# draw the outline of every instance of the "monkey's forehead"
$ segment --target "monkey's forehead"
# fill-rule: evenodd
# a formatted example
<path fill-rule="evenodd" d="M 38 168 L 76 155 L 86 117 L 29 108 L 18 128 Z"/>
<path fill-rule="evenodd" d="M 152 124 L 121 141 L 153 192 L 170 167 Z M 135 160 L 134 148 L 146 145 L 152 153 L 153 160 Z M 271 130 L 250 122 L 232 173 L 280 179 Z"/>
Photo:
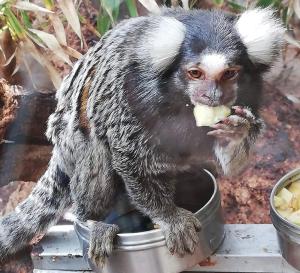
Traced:
<path fill-rule="evenodd" d="M 266 65 L 270 65 L 278 54 L 283 41 L 283 37 L 284 29 L 279 21 L 274 15 L 274 11 L 270 9 L 257 9 L 249 10 L 238 16 L 219 11 L 209 11 L 199 10 L 185 11 L 181 9 L 175 10 L 164 10 L 162 14 L 162 19 L 156 28 L 153 29 L 153 35 L 148 38 L 149 50 L 152 51 L 151 56 L 156 66 L 160 69 L 169 64 L 178 55 L 183 52 L 187 57 L 193 57 L 202 54 L 223 53 L 229 62 L 238 55 L 249 55 L 250 61 L 261 63 Z"/>

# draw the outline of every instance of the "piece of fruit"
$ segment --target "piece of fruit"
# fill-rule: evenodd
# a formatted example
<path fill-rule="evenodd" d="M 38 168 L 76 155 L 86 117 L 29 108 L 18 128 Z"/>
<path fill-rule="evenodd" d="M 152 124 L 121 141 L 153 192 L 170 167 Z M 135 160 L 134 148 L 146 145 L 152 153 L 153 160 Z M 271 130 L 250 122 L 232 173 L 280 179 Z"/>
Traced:
<path fill-rule="evenodd" d="M 297 210 L 286 217 L 289 221 L 297 225 L 300 225 L 300 210 Z"/>
<path fill-rule="evenodd" d="M 216 124 L 216 123 L 230 115 L 231 109 L 224 105 L 214 107 L 206 106 L 208 105 L 197 104 L 194 108 L 194 117 L 195 115 L 196 124 L 198 127 L 205 126 L 210 126 Z"/>
<path fill-rule="evenodd" d="M 283 210 L 279 209 L 277 210 L 279 214 L 283 217 L 287 219 L 293 212 L 294 211 L 290 208 L 288 209 Z"/>
<path fill-rule="evenodd" d="M 288 190 L 294 194 L 295 196 L 299 196 L 300 198 L 300 181 L 296 181 L 298 182 L 294 182 L 289 185 Z"/>
<path fill-rule="evenodd" d="M 290 206 L 292 202 L 293 197 L 293 193 L 292 193 L 288 190 L 286 188 L 282 188 L 277 195 L 277 197 L 278 197 L 282 199 L 283 199 L 284 202 Z"/>
<path fill-rule="evenodd" d="M 297 179 L 287 186 L 287 188 L 282 188 L 274 198 L 274 205 L 276 208 L 279 214 L 290 222 L 300 226 L 300 181 Z"/>
<path fill-rule="evenodd" d="M 284 203 L 283 199 L 281 197 L 275 196 L 274 197 L 274 204 L 276 208 L 277 208 L 281 207 Z"/>

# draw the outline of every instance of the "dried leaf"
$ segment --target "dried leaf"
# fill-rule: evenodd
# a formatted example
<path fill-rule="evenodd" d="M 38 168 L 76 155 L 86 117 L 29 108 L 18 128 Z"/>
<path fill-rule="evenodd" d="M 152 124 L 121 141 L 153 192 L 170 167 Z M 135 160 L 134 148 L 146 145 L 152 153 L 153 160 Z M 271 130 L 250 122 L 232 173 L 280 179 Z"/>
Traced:
<path fill-rule="evenodd" d="M 298 18 L 300 19 L 300 0 L 294 0 L 293 7 L 294 5 L 294 11 Z"/>
<path fill-rule="evenodd" d="M 73 0 L 59 0 L 57 1 L 60 8 L 64 14 L 68 22 L 71 26 L 73 30 L 81 40 L 81 44 L 83 43 L 81 31 L 80 23 L 78 15 L 73 2 L 71 1 Z"/>
<path fill-rule="evenodd" d="M 28 31 L 27 33 L 26 31 L 27 36 L 35 43 L 42 48 L 46 49 L 46 47 L 36 36 L 32 34 Z"/>
<path fill-rule="evenodd" d="M 22 43 L 27 52 L 31 54 L 36 61 L 38 62 L 47 69 L 51 80 L 57 90 L 59 88 L 62 81 L 61 77 L 60 76 L 53 66 L 39 51 L 35 46 L 32 41 L 26 38 Z"/>
<path fill-rule="evenodd" d="M 17 52 L 17 47 L 14 52 L 9 58 L 9 60 L 8 58 L 5 64 L 2 65 L 5 66 L 6 66 L 10 64 L 11 62 L 15 57 Z"/>
<path fill-rule="evenodd" d="M 185 10 L 189 10 L 189 0 L 181 0 L 182 2 L 183 7 Z"/>
<path fill-rule="evenodd" d="M 139 0 L 140 3 L 150 12 L 154 14 L 160 14 L 161 12 L 161 11 L 158 5 L 155 0 Z"/>
<path fill-rule="evenodd" d="M 68 55 L 66 55 L 56 38 L 53 34 L 46 33 L 46 32 L 34 29 L 28 29 L 32 32 L 38 36 L 46 45 L 50 50 L 60 58 L 71 66 L 72 66 L 72 62 L 70 60 Z"/>
<path fill-rule="evenodd" d="M 67 45 L 66 36 L 65 30 L 63 24 L 57 14 L 50 14 L 49 17 L 51 21 L 54 28 L 57 39 L 61 45 Z"/>
<path fill-rule="evenodd" d="M 53 12 L 45 8 L 39 6 L 30 2 L 24 1 L 17 1 L 14 5 L 17 9 L 30 11 L 41 12 L 49 13 L 53 13 Z"/>
<path fill-rule="evenodd" d="M 6 60 L 7 59 L 4 51 L 1 44 L 0 45 L 0 50 L 3 56 L 4 60 Z"/>
<path fill-rule="evenodd" d="M 62 47 L 68 55 L 74 58 L 78 59 L 83 56 L 82 55 L 82 54 L 76 50 L 68 46 L 66 46 L 62 45 Z"/>
<path fill-rule="evenodd" d="M 290 35 L 291 34 L 286 33 L 284 37 L 285 39 L 288 43 L 297 47 L 300 48 L 300 42 Z"/>
<path fill-rule="evenodd" d="M 14 70 L 11 75 L 12 76 L 13 76 L 19 71 L 20 67 L 20 65 L 16 65 L 15 69 Z"/>

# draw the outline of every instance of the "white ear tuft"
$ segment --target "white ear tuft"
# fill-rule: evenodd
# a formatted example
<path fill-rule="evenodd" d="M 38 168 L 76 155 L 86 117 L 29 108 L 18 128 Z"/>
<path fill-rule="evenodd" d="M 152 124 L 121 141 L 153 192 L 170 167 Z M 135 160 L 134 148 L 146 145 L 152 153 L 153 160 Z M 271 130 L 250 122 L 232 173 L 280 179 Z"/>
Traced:
<path fill-rule="evenodd" d="M 248 53 L 251 60 L 255 63 L 259 63 L 269 65 L 273 62 L 279 53 L 283 44 L 284 38 L 284 34 L 285 30 L 280 21 L 280 20 L 275 17 L 274 12 L 271 8 L 266 8 L 264 9 L 259 8 L 246 11 L 241 15 L 236 24 L 236 28 L 243 42 L 247 48 Z"/>
<path fill-rule="evenodd" d="M 148 44 L 150 53 L 151 61 L 155 69 L 162 70 L 172 63 L 172 62 L 178 54 L 182 43 L 185 37 L 185 32 L 186 30 L 184 25 L 180 22 L 174 18 L 168 17 L 162 17 L 157 28 L 154 28 L 153 31 L 148 40 Z"/>

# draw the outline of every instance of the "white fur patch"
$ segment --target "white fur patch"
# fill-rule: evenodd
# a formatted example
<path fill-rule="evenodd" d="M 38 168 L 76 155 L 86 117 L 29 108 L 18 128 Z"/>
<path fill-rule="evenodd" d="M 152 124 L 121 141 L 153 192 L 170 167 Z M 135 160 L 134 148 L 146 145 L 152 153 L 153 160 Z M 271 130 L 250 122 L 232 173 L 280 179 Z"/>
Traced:
<path fill-rule="evenodd" d="M 274 14 L 274 10 L 268 8 L 262 9 L 259 8 L 246 11 L 241 15 L 236 24 L 236 28 L 243 42 L 247 48 L 248 53 L 252 61 L 255 62 L 269 65 L 273 62 L 275 58 L 278 54 L 283 43 L 283 35 L 285 30 L 280 22 L 280 20 L 276 18 Z"/>
<path fill-rule="evenodd" d="M 180 47 L 184 39 L 185 35 L 185 27 L 182 23 L 177 20 L 173 18 L 167 17 L 163 17 L 159 24 L 158 28 L 153 30 L 153 32 L 148 41 L 148 46 L 150 46 L 149 51 L 150 51 L 150 55 L 153 65 L 155 69 L 162 70 L 168 66 L 174 59 L 178 55 Z"/>
<path fill-rule="evenodd" d="M 215 75 L 217 74 L 228 67 L 227 62 L 225 55 L 218 53 L 210 53 L 202 56 L 200 60 L 200 64 L 205 70 L 209 75 Z"/>

